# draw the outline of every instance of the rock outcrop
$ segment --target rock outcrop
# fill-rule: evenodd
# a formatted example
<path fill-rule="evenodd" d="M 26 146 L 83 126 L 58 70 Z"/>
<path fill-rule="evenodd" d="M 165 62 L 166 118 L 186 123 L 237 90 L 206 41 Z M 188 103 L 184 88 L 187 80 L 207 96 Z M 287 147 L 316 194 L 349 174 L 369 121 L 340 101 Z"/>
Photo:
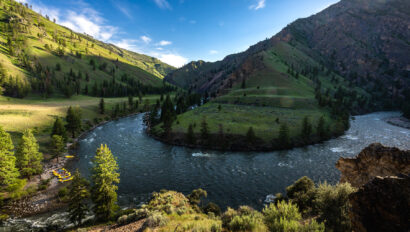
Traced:
<path fill-rule="evenodd" d="M 336 166 L 342 173 L 340 182 L 348 182 L 355 187 L 359 187 L 367 183 L 377 176 L 396 176 L 400 174 L 410 175 L 410 150 L 404 151 L 397 148 L 385 147 L 379 143 L 375 143 L 362 150 L 356 157 L 350 158 L 340 158 L 336 164 Z"/>
<path fill-rule="evenodd" d="M 357 192 L 350 195 L 349 199 L 351 206 L 350 217 L 353 231 L 358 232 L 374 232 L 381 231 L 400 232 L 407 231 L 410 227 L 410 222 L 409 218 L 410 212 L 410 176 L 406 175 L 405 176 L 383 177 L 376 177 L 372 180 L 360 188 Z"/>

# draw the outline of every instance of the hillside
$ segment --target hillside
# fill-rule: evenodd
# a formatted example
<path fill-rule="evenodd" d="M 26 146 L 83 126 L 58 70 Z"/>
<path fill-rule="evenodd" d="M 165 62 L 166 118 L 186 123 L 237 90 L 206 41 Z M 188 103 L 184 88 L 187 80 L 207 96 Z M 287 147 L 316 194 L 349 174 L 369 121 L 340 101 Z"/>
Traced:
<path fill-rule="evenodd" d="M 313 16 L 295 21 L 271 38 L 257 43 L 244 52 L 227 56 L 221 62 L 192 62 L 166 76 L 165 80 L 193 92 L 198 92 L 209 98 L 209 103 L 194 110 L 177 116 L 177 122 L 172 129 L 176 133 L 186 133 L 190 124 L 194 125 L 194 133 L 200 134 L 200 128 L 195 126 L 204 119 L 208 120 L 211 133 L 218 134 L 223 127 L 224 132 L 235 137 L 242 135 L 243 139 L 237 139 L 237 146 L 243 144 L 245 134 L 252 128 L 257 136 L 269 144 L 280 136 L 280 126 L 284 123 L 288 125 L 290 137 L 294 144 L 300 143 L 304 117 L 310 118 L 314 127 L 318 126 L 320 116 L 325 119 L 328 136 L 343 133 L 342 120 L 347 128 L 347 114 L 359 114 L 383 109 L 400 108 L 406 101 L 409 84 L 408 72 L 409 46 L 407 25 L 409 25 L 408 2 L 401 0 L 375 1 L 358 0 L 344 0 Z M 318 129 L 314 128 L 312 135 L 318 135 Z"/>
<path fill-rule="evenodd" d="M 80 94 L 111 97 L 156 93 L 164 91 L 161 79 L 174 68 L 162 62 L 155 58 L 122 49 L 114 45 L 104 43 L 84 34 L 77 33 L 65 27 L 56 24 L 33 11 L 26 5 L 19 4 L 11 0 L 1 0 L 0 5 L 0 25 L 2 29 L 0 33 L 0 84 L 3 89 L 3 94 L 13 97 L 26 97 L 29 93 L 40 94 L 46 97 L 56 95 L 64 95 L 69 97 L 74 94 Z"/>
<path fill-rule="evenodd" d="M 368 110 L 374 110 L 389 107 L 398 108 L 398 104 L 404 101 L 410 85 L 408 63 L 410 51 L 408 26 L 410 22 L 409 2 L 401 0 L 376 1 L 362 0 L 343 0 L 338 3 L 313 16 L 295 21 L 271 38 L 250 47 L 247 51 L 228 56 L 224 60 L 213 63 L 205 63 L 191 67 L 194 62 L 168 75 L 165 80 L 196 91 L 214 93 L 218 95 L 222 95 L 230 91 L 232 84 L 258 75 L 262 69 L 270 69 L 261 63 L 261 59 L 266 58 L 266 53 L 272 52 L 271 58 L 280 59 L 285 66 L 285 70 L 292 67 L 299 73 L 306 73 L 315 68 L 328 69 L 325 76 L 328 81 L 334 76 L 341 76 L 348 81 L 349 86 L 357 86 L 372 94 L 371 105 Z M 283 68 L 274 70 L 283 73 Z M 387 85 L 388 89 L 381 87 Z M 317 77 L 317 72 L 312 74 Z M 332 85 L 337 87 L 337 82 Z"/>

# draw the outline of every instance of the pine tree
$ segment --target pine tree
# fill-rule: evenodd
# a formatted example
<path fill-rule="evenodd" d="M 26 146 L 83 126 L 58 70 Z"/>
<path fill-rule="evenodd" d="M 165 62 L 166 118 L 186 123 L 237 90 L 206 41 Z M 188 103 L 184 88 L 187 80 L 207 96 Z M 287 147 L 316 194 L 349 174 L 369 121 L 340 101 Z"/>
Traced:
<path fill-rule="evenodd" d="M 77 169 L 73 177 L 73 180 L 69 188 L 69 204 L 68 209 L 70 221 L 78 226 L 81 225 L 82 221 L 85 217 L 88 210 L 87 200 L 89 199 L 90 195 L 88 188 L 89 184 L 87 180 L 81 177 L 80 173 Z"/>
<path fill-rule="evenodd" d="M 51 146 L 51 150 L 53 154 L 54 157 L 57 157 L 57 163 L 60 155 L 64 152 L 65 148 L 64 140 L 62 136 L 58 135 L 53 135 L 52 137 Z"/>
<path fill-rule="evenodd" d="M 81 129 L 81 111 L 78 107 L 74 108 L 70 106 L 68 109 L 66 118 L 67 124 L 66 126 L 67 130 L 68 131 L 72 133 L 72 138 L 75 138 L 76 133 L 80 131 Z"/>
<path fill-rule="evenodd" d="M 208 142 L 209 136 L 209 130 L 208 125 L 205 118 L 203 118 L 203 120 L 201 124 L 201 130 L 200 128 L 201 136 L 201 140 L 204 142 Z"/>
<path fill-rule="evenodd" d="M 107 146 L 108 145 L 101 145 L 101 147 L 97 149 L 96 154 L 93 160 L 92 177 L 93 186 L 92 189 L 92 198 L 94 205 L 95 203 L 93 210 L 97 217 L 98 218 L 105 220 L 109 219 L 113 214 L 117 207 L 116 203 L 117 201 L 117 194 L 116 192 L 118 188 L 116 184 L 120 182 L 118 170 L 119 169 L 116 160 Z"/>
<path fill-rule="evenodd" d="M 253 127 L 249 127 L 249 128 L 246 135 L 247 140 L 248 144 L 254 144 L 256 141 L 256 136 L 254 132 Z"/>
<path fill-rule="evenodd" d="M 187 133 L 187 140 L 188 144 L 195 144 L 196 142 L 195 134 L 194 133 L 192 124 L 189 124 L 188 130 Z"/>
<path fill-rule="evenodd" d="M 129 95 L 128 98 L 128 105 L 130 110 L 134 109 L 133 108 L 133 96 Z"/>
<path fill-rule="evenodd" d="M 51 137 L 54 135 L 58 135 L 62 137 L 65 140 L 63 141 L 67 141 L 67 135 L 66 130 L 63 124 L 63 122 L 60 118 L 56 118 L 55 122 L 54 122 L 52 130 Z"/>
<path fill-rule="evenodd" d="M 105 105 L 104 98 L 101 98 L 99 105 L 99 110 L 100 114 L 104 114 L 105 112 Z"/>
<path fill-rule="evenodd" d="M 323 139 L 326 137 L 325 122 L 325 120 L 323 116 L 321 116 L 318 122 L 317 129 L 317 133 L 320 138 Z"/>
<path fill-rule="evenodd" d="M 11 139 L 9 132 L 8 134 L 0 125 L 0 187 L 2 188 L 7 187 L 17 182 L 19 175 L 20 175 L 17 168 L 16 167 L 16 159 L 14 155 L 14 146 Z"/>
<path fill-rule="evenodd" d="M 309 139 L 310 136 L 312 131 L 312 126 L 310 122 L 308 117 L 306 116 L 305 116 L 302 123 L 302 133 L 301 131 L 302 138 L 307 139 Z"/>
<path fill-rule="evenodd" d="M 36 139 L 33 134 L 31 130 L 26 130 L 23 134 L 19 146 L 18 146 L 16 155 L 17 161 L 17 167 L 19 168 L 21 175 L 29 178 L 34 175 L 41 173 L 43 168 L 42 165 L 43 154 L 39 152 L 39 146 Z"/>
<path fill-rule="evenodd" d="M 279 139 L 280 146 L 282 146 L 282 148 L 287 148 L 289 145 L 289 129 L 286 123 L 282 123 L 280 127 L 278 141 Z"/>

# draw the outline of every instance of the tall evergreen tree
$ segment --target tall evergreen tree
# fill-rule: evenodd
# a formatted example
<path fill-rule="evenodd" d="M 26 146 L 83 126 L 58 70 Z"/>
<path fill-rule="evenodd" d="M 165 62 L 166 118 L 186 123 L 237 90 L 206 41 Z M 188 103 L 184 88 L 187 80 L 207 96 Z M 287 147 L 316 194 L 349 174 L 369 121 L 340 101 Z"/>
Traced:
<path fill-rule="evenodd" d="M 16 183 L 17 179 L 20 175 L 17 168 L 16 167 L 16 159 L 14 155 L 14 146 L 11 139 L 9 132 L 8 134 L 0 125 L 0 188 L 4 188 Z"/>
<path fill-rule="evenodd" d="M 116 192 L 118 188 L 117 184 L 120 182 L 118 170 L 119 169 L 116 160 L 107 146 L 108 145 L 101 145 L 101 147 L 97 149 L 96 154 L 93 160 L 92 177 L 91 176 L 93 185 L 92 190 L 92 199 L 95 205 L 94 204 L 93 210 L 97 217 L 101 219 L 106 220 L 113 216 L 114 212 L 117 208 L 117 194 Z"/>
<path fill-rule="evenodd" d="M 280 127 L 278 140 L 280 144 L 283 148 L 287 148 L 289 145 L 289 129 L 286 123 L 282 123 Z"/>
<path fill-rule="evenodd" d="M 67 138 L 67 135 L 66 130 L 61 119 L 62 118 L 56 118 L 55 122 L 54 122 L 52 130 L 51 137 L 54 135 L 58 135 L 62 137 L 66 142 Z"/>
<path fill-rule="evenodd" d="M 302 138 L 307 139 L 309 139 L 310 136 L 312 131 L 312 126 L 309 120 L 308 116 L 305 116 L 302 123 L 302 129 L 301 134 Z"/>
<path fill-rule="evenodd" d="M 53 135 L 52 137 L 51 146 L 51 150 L 53 154 L 54 157 L 57 157 L 57 163 L 59 159 L 59 158 L 64 151 L 65 149 L 64 139 L 59 135 Z"/>
<path fill-rule="evenodd" d="M 195 134 L 194 133 L 192 124 L 189 124 L 189 125 L 186 137 L 187 137 L 187 142 L 190 144 L 195 144 L 196 142 Z"/>
<path fill-rule="evenodd" d="M 254 132 L 253 127 L 249 127 L 249 128 L 246 135 L 247 140 L 248 144 L 252 144 L 251 145 L 255 143 L 256 141 L 256 136 Z"/>
<path fill-rule="evenodd" d="M 100 101 L 99 106 L 99 110 L 100 114 L 104 114 L 105 112 L 105 105 L 104 98 L 101 98 Z"/>
<path fill-rule="evenodd" d="M 75 138 L 76 133 L 80 131 L 81 129 L 81 111 L 78 107 L 74 108 L 70 106 L 67 111 L 67 114 L 66 119 L 67 123 L 66 127 L 69 132 L 71 132 L 73 138 Z"/>
<path fill-rule="evenodd" d="M 209 130 L 208 125 L 205 118 L 203 118 L 203 121 L 201 123 L 201 128 L 200 130 L 201 134 L 201 138 L 202 142 L 208 142 L 209 138 Z"/>
<path fill-rule="evenodd" d="M 320 138 L 323 139 L 326 137 L 325 122 L 325 120 L 323 116 L 321 116 L 318 122 L 317 129 L 317 133 Z"/>
<path fill-rule="evenodd" d="M 133 100 L 133 96 L 129 95 L 128 98 L 128 105 L 130 110 L 134 109 L 133 108 L 134 101 Z"/>
<path fill-rule="evenodd" d="M 77 169 L 73 177 L 73 180 L 69 188 L 69 204 L 68 209 L 70 221 L 78 226 L 81 225 L 82 221 L 85 217 L 88 210 L 87 200 L 89 199 L 90 195 L 88 188 L 89 184 L 87 180 L 81 177 L 80 173 Z"/>
<path fill-rule="evenodd" d="M 23 134 L 19 145 L 17 151 L 16 155 L 17 161 L 17 167 L 19 168 L 21 175 L 29 178 L 34 175 L 41 173 L 43 169 L 42 165 L 43 155 L 39 150 L 39 146 L 36 139 L 33 134 L 31 130 L 26 130 Z"/>

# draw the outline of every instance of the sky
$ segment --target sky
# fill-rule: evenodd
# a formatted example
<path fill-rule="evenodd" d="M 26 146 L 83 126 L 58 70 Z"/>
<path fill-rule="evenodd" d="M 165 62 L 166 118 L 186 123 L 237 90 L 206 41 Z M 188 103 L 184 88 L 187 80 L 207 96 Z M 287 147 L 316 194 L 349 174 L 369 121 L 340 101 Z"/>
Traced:
<path fill-rule="evenodd" d="M 287 25 L 297 19 L 307 17 L 321 11 L 339 0 L 103 0 L 17 0 L 32 5 L 34 10 L 53 19 L 55 18 L 57 23 L 65 26 L 77 32 L 86 33 L 101 41 L 111 43 L 123 48 L 155 57 L 178 68 L 193 60 L 217 61 L 232 53 L 237 53 L 245 50 L 250 46 L 274 35 Z"/>

